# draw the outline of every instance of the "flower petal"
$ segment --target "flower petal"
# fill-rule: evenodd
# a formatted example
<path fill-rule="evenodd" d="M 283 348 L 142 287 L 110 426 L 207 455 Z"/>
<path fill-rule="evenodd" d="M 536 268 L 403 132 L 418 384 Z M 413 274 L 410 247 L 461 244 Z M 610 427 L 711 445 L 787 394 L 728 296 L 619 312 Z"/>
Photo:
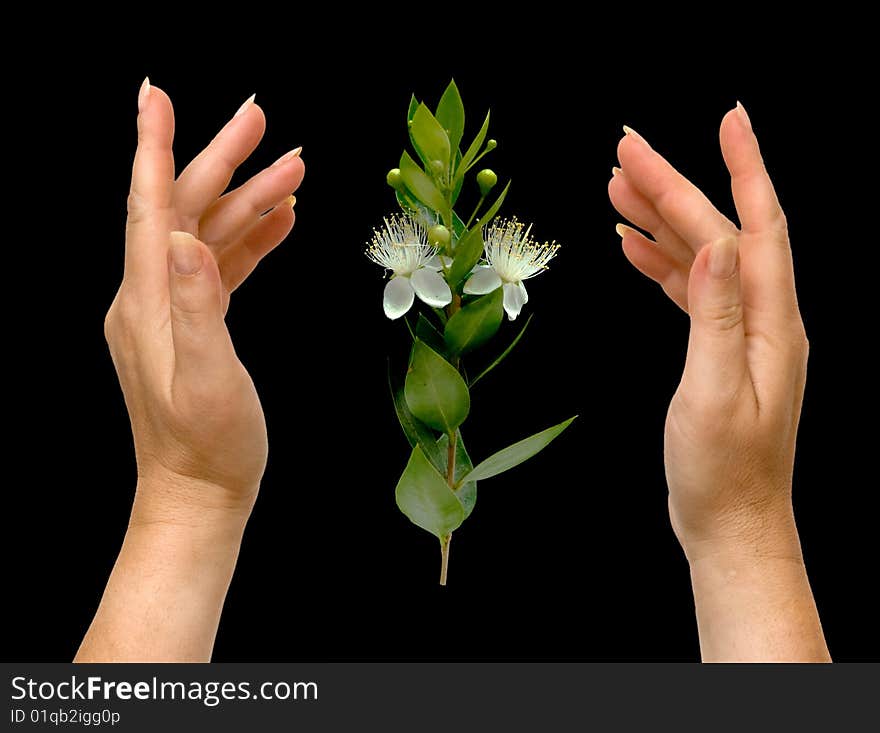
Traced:
<path fill-rule="evenodd" d="M 453 262 L 452 258 L 441 255 L 434 255 L 425 263 L 425 267 L 429 268 L 436 271 L 441 271 L 444 267 L 449 268 Z"/>
<path fill-rule="evenodd" d="M 525 304 L 528 303 L 529 297 L 525 286 L 523 280 L 518 283 L 524 305 Z"/>
<path fill-rule="evenodd" d="M 444 307 L 452 301 L 452 294 L 448 285 L 441 275 L 433 270 L 422 267 L 411 276 L 412 287 L 421 300 L 432 307 Z"/>
<path fill-rule="evenodd" d="M 413 287 L 408 277 L 399 276 L 392 279 L 385 285 L 383 301 L 384 311 L 388 319 L 395 319 L 399 318 L 409 311 L 414 301 L 414 294 Z"/>
<path fill-rule="evenodd" d="M 464 293 L 474 295 L 483 295 L 494 291 L 502 284 L 502 280 L 495 270 L 490 266 L 480 266 L 475 269 L 465 285 L 463 291 Z"/>
<path fill-rule="evenodd" d="M 503 307 L 511 321 L 516 319 L 527 299 L 527 295 L 523 286 L 519 283 L 504 283 L 503 286 L 504 291 L 503 296 Z"/>

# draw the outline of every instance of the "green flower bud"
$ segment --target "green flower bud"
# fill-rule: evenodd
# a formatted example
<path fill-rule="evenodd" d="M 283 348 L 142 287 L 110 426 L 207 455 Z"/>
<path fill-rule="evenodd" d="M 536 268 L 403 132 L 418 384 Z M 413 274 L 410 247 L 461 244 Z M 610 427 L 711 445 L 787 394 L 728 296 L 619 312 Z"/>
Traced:
<path fill-rule="evenodd" d="M 486 196 L 497 183 L 498 178 L 494 171 L 490 169 L 482 169 L 477 175 L 476 179 L 482 196 Z"/>
<path fill-rule="evenodd" d="M 486 148 L 485 146 L 486 151 L 490 151 L 495 149 L 497 146 L 497 141 L 494 139 L 489 139 L 486 144 Z"/>
<path fill-rule="evenodd" d="M 435 174 L 435 175 L 439 175 L 443 173 L 444 167 L 443 163 L 439 160 L 431 160 L 431 166 Z"/>
<path fill-rule="evenodd" d="M 400 169 L 398 168 L 393 168 L 388 173 L 386 177 L 386 181 L 389 186 L 396 190 L 400 190 L 403 185 Z"/>
<path fill-rule="evenodd" d="M 431 245 L 441 248 L 445 248 L 449 244 L 451 236 L 447 227 L 441 224 L 437 224 L 428 229 L 428 240 Z"/>

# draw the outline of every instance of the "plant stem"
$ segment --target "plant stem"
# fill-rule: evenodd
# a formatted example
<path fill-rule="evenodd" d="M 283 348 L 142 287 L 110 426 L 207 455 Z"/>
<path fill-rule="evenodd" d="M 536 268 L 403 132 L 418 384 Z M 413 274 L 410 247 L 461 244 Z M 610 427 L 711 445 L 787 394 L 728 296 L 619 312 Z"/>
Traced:
<path fill-rule="evenodd" d="M 466 230 L 471 224 L 479 210 L 485 200 L 485 194 L 479 200 L 474 210 L 465 225 Z"/>
<path fill-rule="evenodd" d="M 448 568 L 449 554 L 449 550 L 451 542 L 451 537 L 452 533 L 450 532 L 441 542 L 441 563 L 440 578 L 439 582 L 441 586 L 446 586 Z"/>

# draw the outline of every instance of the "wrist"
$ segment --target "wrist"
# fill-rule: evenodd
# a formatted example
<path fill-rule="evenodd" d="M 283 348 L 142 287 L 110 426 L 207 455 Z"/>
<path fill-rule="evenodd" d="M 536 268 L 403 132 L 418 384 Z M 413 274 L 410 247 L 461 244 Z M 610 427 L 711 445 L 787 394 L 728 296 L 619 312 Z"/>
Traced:
<path fill-rule="evenodd" d="M 162 527 L 197 537 L 240 538 L 251 512 L 257 494 L 258 486 L 246 493 L 235 491 L 206 480 L 179 474 L 163 469 L 140 473 L 138 480 L 129 525 L 129 530 L 150 527 Z"/>

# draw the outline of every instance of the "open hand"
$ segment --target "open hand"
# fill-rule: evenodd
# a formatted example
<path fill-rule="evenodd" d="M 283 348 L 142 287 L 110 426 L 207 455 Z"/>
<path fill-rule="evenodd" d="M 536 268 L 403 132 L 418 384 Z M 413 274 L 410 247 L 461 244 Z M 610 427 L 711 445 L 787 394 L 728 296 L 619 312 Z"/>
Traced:
<path fill-rule="evenodd" d="M 730 550 L 745 554 L 800 558 L 790 498 L 796 434 L 804 388 L 808 345 L 797 302 L 786 220 L 767 172 L 746 111 L 740 104 L 723 118 L 720 131 L 721 149 L 728 169 L 740 226 L 736 225 L 630 128 L 617 147 L 620 164 L 608 186 L 612 205 L 626 218 L 653 235 L 653 241 L 631 227 L 619 225 L 625 255 L 637 269 L 661 285 L 667 295 L 690 315 L 691 328 L 684 374 L 670 405 L 666 422 L 665 455 L 670 514 L 675 531 L 691 563 L 705 555 Z"/>
<path fill-rule="evenodd" d="M 130 415 L 138 464 L 138 488 L 132 522 L 191 521 L 207 510 L 232 510 L 246 516 L 255 497 L 267 458 L 267 437 L 262 408 L 250 377 L 237 357 L 223 318 L 231 295 L 264 256 L 285 238 L 294 224 L 293 196 L 303 177 L 304 166 L 295 149 L 233 191 L 223 194 L 236 168 L 252 153 L 265 131 L 265 116 L 251 97 L 205 149 L 176 177 L 172 146 L 174 119 L 170 98 L 147 80 L 139 93 L 138 146 L 133 169 L 126 236 L 124 279 L 106 317 L 105 332 Z"/>

